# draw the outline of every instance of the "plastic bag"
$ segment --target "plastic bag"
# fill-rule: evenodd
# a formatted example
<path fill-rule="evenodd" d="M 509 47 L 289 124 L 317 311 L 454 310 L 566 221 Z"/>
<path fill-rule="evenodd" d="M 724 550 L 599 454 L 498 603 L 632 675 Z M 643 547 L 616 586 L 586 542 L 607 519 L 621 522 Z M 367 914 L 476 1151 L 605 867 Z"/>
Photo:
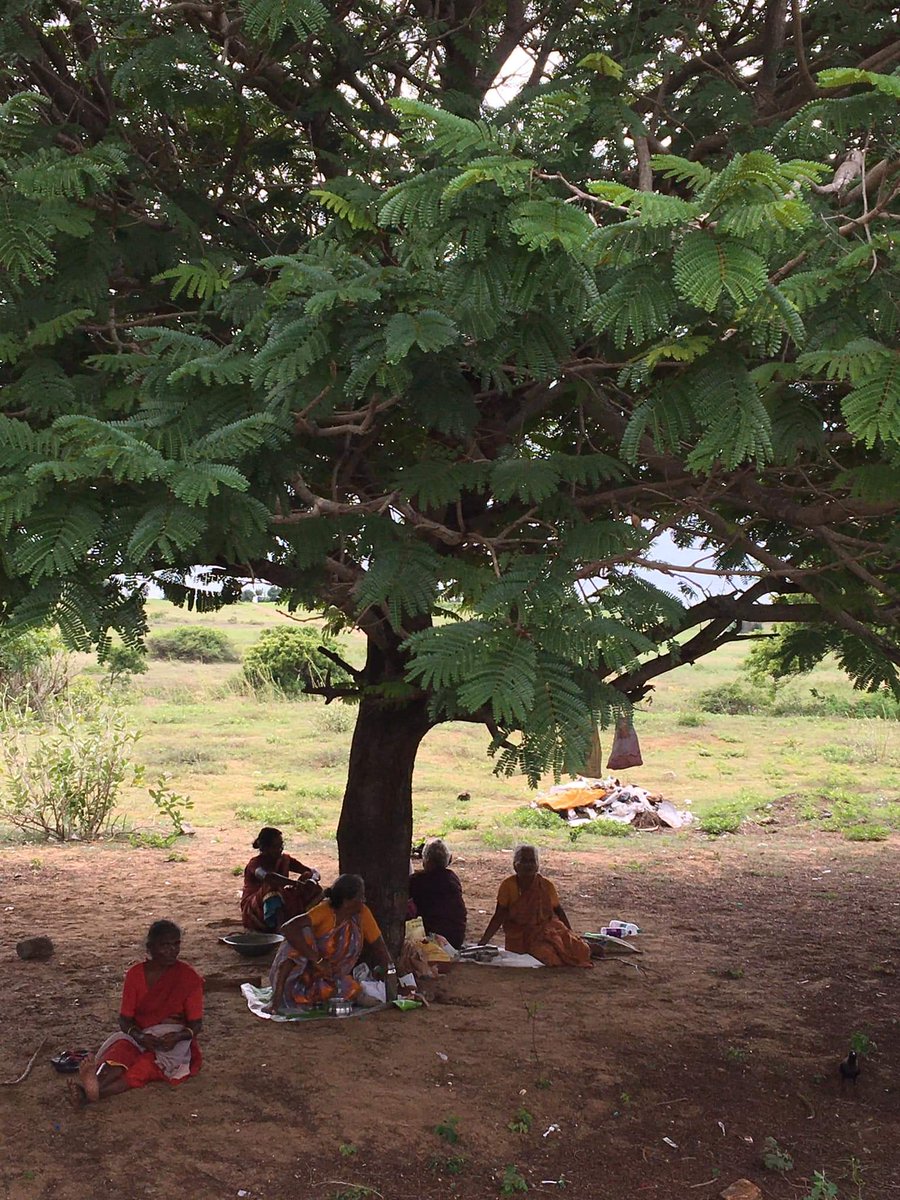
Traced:
<path fill-rule="evenodd" d="M 639 766 L 643 764 L 638 738 L 630 719 L 626 717 L 621 717 L 617 719 L 615 735 L 609 758 L 607 762 L 607 769 L 620 770 L 635 766 Z"/>

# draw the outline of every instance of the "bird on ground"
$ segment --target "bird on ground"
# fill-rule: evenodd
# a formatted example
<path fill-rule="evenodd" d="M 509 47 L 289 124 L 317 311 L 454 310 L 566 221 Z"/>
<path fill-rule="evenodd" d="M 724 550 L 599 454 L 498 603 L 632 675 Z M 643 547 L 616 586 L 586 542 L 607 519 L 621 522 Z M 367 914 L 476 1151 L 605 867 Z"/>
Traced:
<path fill-rule="evenodd" d="M 855 1084 L 861 1069 L 859 1064 L 857 1052 L 851 1049 L 845 1059 L 840 1062 L 839 1067 L 839 1071 L 842 1079 L 842 1083 L 849 1080 Z"/>

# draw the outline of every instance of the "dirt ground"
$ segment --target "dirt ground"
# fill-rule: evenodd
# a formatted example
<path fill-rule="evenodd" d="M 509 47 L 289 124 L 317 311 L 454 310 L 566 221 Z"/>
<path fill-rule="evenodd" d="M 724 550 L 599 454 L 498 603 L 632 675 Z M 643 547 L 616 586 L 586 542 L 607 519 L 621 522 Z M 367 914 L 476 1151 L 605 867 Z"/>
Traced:
<path fill-rule="evenodd" d="M 185 850 L 187 862 L 167 862 L 166 852 L 119 847 L 5 848 L 0 854 L 0 1080 L 17 1077 L 44 1036 L 48 1042 L 26 1081 L 0 1088 L 0 1195 L 6 1200 L 173 1197 L 189 1200 L 336 1200 L 494 1197 L 520 1190 L 606 1200 L 711 1198 L 740 1176 L 754 1180 L 768 1200 L 805 1200 L 822 1169 L 844 1200 L 900 1198 L 900 1037 L 895 969 L 900 968 L 899 842 L 856 846 L 825 834 L 756 834 L 666 847 L 652 835 L 596 853 L 548 853 L 543 869 L 556 881 L 575 928 L 594 929 L 612 916 L 634 920 L 643 928 L 641 970 L 617 958 L 588 971 L 533 971 L 457 966 L 435 986 L 429 1009 L 294 1026 L 274 1025 L 249 1015 L 237 987 L 268 961 L 241 959 L 216 939 L 236 923 L 238 881 L 231 870 L 247 857 L 245 831 L 200 829 Z M 203 1071 L 178 1089 L 155 1086 L 73 1112 L 48 1058 L 59 1048 L 95 1045 L 114 1027 L 123 971 L 138 958 L 148 923 L 164 915 L 184 926 L 183 957 L 208 978 Z M 470 910 L 470 937 L 480 934 L 510 856 L 486 851 L 456 860 Z M 857 1084 L 841 1087 L 837 1069 L 855 1032 L 874 1043 Z M 34 932 L 52 936 L 57 952 L 50 962 L 21 962 L 14 942 Z M 767 1136 L 794 1160 L 782 1175 L 762 1165 Z M 336 863 L 317 862 L 327 876 Z"/>

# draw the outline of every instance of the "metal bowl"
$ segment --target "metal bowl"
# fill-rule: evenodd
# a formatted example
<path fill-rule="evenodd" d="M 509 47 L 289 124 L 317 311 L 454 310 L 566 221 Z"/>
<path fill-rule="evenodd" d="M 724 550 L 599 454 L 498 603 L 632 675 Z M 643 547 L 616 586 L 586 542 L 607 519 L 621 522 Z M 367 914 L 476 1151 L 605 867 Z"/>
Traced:
<path fill-rule="evenodd" d="M 353 1004 L 352 1000 L 342 997 L 332 997 L 328 1003 L 328 1012 L 330 1016 L 337 1017 L 347 1017 L 351 1015 L 353 1010 Z"/>
<path fill-rule="evenodd" d="M 245 957 L 257 957 L 265 955 L 278 947 L 284 940 L 283 935 L 276 933 L 267 933 L 250 931 L 226 935 L 219 939 L 223 943 L 229 946 Z"/>

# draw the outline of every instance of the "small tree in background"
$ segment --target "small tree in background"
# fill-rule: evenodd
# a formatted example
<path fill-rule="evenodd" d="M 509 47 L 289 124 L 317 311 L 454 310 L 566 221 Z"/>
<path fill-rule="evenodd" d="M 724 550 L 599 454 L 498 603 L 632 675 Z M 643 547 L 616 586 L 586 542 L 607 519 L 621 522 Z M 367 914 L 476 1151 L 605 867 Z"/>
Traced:
<path fill-rule="evenodd" d="M 338 655 L 339 645 L 314 628 L 281 627 L 265 631 L 243 656 L 243 676 L 255 689 L 274 687 L 290 696 L 305 695 L 326 689 L 335 697 L 343 691 L 348 696 L 356 696 L 355 672 Z"/>

